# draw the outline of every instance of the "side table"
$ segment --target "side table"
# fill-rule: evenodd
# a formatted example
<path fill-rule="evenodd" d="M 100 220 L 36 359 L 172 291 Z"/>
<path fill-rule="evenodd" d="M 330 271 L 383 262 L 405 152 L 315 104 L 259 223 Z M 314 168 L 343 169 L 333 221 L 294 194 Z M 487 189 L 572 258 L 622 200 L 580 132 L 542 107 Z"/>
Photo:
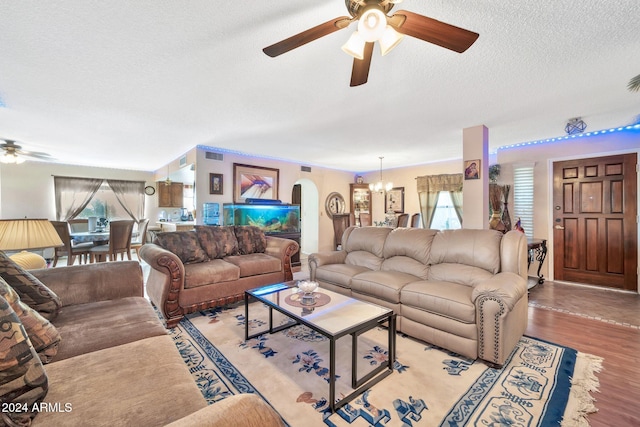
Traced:
<path fill-rule="evenodd" d="M 544 276 L 540 274 L 543 263 L 546 257 L 547 251 L 546 239 L 530 238 L 532 239 L 528 239 L 528 268 L 534 260 L 539 261 L 537 272 L 538 280 L 538 284 L 543 284 L 545 280 Z"/>

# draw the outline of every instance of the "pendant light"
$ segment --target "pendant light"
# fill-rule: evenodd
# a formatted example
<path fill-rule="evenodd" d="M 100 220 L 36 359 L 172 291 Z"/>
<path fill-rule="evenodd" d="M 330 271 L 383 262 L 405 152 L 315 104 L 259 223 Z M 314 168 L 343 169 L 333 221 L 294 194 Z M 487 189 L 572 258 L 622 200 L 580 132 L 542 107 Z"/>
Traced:
<path fill-rule="evenodd" d="M 384 183 L 382 175 L 382 161 L 384 157 L 379 157 L 380 161 L 380 180 L 376 183 L 375 184 L 371 183 L 369 187 L 372 192 L 384 193 L 386 191 L 390 191 L 393 187 L 393 183 L 391 182 Z"/>

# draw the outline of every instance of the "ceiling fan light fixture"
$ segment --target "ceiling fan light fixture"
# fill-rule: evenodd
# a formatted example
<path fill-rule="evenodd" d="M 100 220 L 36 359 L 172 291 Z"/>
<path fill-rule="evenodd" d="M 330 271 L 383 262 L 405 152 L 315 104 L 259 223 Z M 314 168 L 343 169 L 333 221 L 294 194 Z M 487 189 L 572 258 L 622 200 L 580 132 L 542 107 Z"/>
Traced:
<path fill-rule="evenodd" d="M 376 7 L 370 7 L 363 12 L 358 22 L 358 31 L 363 39 L 368 42 L 373 42 L 379 40 L 382 36 L 387 25 L 387 17 L 381 10 Z"/>
<path fill-rule="evenodd" d="M 343 51 L 357 59 L 363 60 L 364 56 L 365 41 L 356 30 L 351 36 L 347 42 L 341 47 Z"/>
<path fill-rule="evenodd" d="M 6 153 L 0 157 L 0 162 L 6 164 L 19 164 L 24 163 L 25 159 L 20 157 L 14 153 L 8 153 L 9 152 Z"/>
<path fill-rule="evenodd" d="M 383 56 L 387 54 L 404 39 L 404 35 L 398 32 L 391 26 L 387 25 L 384 32 L 379 40 L 381 55 Z"/>

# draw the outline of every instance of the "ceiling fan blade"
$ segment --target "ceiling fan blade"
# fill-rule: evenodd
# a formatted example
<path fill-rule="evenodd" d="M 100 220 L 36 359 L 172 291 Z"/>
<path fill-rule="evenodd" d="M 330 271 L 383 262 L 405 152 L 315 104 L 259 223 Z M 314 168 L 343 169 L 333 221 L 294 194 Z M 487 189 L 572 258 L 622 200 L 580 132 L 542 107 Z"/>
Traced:
<path fill-rule="evenodd" d="M 275 57 L 315 40 L 339 30 L 347 27 L 353 20 L 349 17 L 343 16 L 324 23 L 283 40 L 267 47 L 263 49 L 264 53 L 271 57 Z"/>
<path fill-rule="evenodd" d="M 404 22 L 394 27 L 400 33 L 420 39 L 460 53 L 468 49 L 476 40 L 480 34 L 458 27 L 415 13 L 403 10 L 392 16 L 390 22 L 393 26 L 395 16 L 405 16 Z"/>
<path fill-rule="evenodd" d="M 350 86 L 352 87 L 361 85 L 367 83 L 371 60 L 374 46 L 374 42 L 366 42 L 364 50 L 364 55 L 362 60 L 356 58 L 353 63 L 351 79 Z"/>
<path fill-rule="evenodd" d="M 21 150 L 17 150 L 16 153 L 17 155 L 21 156 L 34 158 L 46 160 L 53 160 L 53 157 L 46 153 L 40 152 L 33 152 Z"/>

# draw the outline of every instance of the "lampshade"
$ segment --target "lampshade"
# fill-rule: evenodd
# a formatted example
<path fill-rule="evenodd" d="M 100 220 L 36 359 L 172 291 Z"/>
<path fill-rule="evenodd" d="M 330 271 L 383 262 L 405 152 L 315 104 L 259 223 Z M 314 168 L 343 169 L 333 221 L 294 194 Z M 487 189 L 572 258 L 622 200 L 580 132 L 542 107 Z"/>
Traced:
<path fill-rule="evenodd" d="M 382 35 L 379 40 L 382 57 L 388 53 L 403 40 L 404 35 L 399 33 L 393 28 L 391 26 L 387 25 Z"/>
<path fill-rule="evenodd" d="M 0 220 L 0 250 L 42 249 L 64 245 L 50 220 L 44 219 L 13 219 L 11 220 Z"/>
<path fill-rule="evenodd" d="M 387 19 L 385 14 L 379 9 L 375 7 L 373 7 L 364 11 L 358 22 L 358 31 L 363 39 L 368 42 L 373 42 L 380 39 L 387 25 Z"/>
<path fill-rule="evenodd" d="M 356 30 L 351 36 L 347 42 L 341 47 L 343 51 L 357 59 L 363 60 L 364 56 L 365 41 Z"/>
<path fill-rule="evenodd" d="M 15 153 L 9 152 L 5 152 L 4 154 L 0 156 L 0 161 L 1 163 L 10 164 L 18 164 L 22 163 L 26 160 Z"/>

